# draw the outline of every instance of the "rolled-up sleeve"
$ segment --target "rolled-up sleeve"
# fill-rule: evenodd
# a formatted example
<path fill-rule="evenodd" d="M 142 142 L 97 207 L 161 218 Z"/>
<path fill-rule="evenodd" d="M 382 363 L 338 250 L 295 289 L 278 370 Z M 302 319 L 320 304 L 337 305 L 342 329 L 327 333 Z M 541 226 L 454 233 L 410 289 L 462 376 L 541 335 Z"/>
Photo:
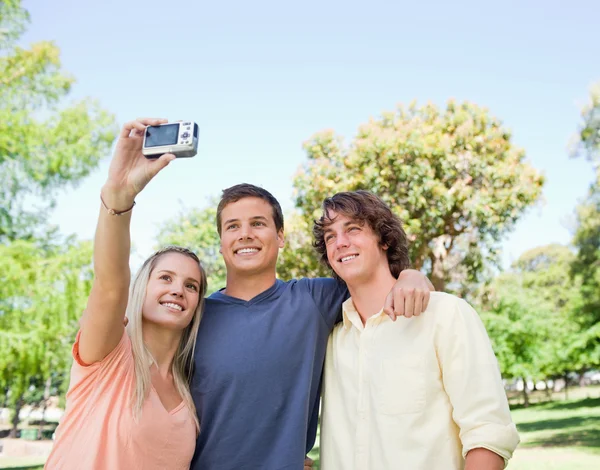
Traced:
<path fill-rule="evenodd" d="M 484 448 L 494 452 L 504 458 L 506 466 L 520 440 L 515 426 L 512 421 L 507 399 L 496 358 L 484 326 L 475 310 L 463 300 L 456 298 L 452 309 L 441 317 L 436 333 L 435 343 L 444 386 L 453 408 L 453 419 L 460 429 L 463 458 L 471 449 Z"/>

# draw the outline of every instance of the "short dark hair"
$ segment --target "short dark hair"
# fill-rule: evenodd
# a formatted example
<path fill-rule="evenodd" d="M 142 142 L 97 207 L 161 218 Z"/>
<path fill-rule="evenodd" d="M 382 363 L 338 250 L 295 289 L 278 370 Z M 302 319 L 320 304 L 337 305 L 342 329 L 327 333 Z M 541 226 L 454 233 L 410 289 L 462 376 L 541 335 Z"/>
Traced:
<path fill-rule="evenodd" d="M 313 232 L 314 238 L 313 245 L 320 256 L 321 261 L 333 271 L 334 277 L 339 278 L 331 266 L 327 258 L 327 251 L 324 236 L 326 230 L 334 221 L 329 216 L 329 211 L 331 210 L 355 220 L 362 225 L 367 224 L 378 237 L 380 246 L 387 246 L 386 254 L 392 275 L 397 278 L 402 271 L 410 266 L 408 251 L 408 241 L 399 218 L 394 214 L 386 203 L 370 191 L 359 190 L 350 192 L 340 192 L 331 197 L 324 200 L 322 207 L 323 212 L 321 217 L 314 222 Z"/>
<path fill-rule="evenodd" d="M 245 198 L 253 197 L 263 199 L 271 205 L 273 213 L 273 217 L 277 232 L 284 229 L 284 220 L 282 210 L 278 201 L 271 193 L 264 189 L 254 185 L 246 183 L 242 183 L 223 190 L 221 199 L 218 205 L 216 219 L 219 236 L 221 236 L 221 218 L 223 209 L 230 204 Z"/>

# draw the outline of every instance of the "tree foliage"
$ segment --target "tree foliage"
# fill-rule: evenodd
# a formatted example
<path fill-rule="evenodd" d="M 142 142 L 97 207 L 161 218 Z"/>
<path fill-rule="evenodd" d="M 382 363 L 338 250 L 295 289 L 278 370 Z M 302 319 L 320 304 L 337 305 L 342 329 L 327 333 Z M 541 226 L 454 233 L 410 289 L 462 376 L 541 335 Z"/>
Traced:
<path fill-rule="evenodd" d="M 29 22 L 29 16 L 19 0 L 0 1 L 0 175 L 0 324 L 0 386 L 9 392 L 9 406 L 19 409 L 25 396 L 37 397 L 37 387 L 51 388 L 63 383 L 67 368 L 71 361 L 69 352 L 90 287 L 91 247 L 89 243 L 76 243 L 73 239 L 61 240 L 56 230 L 47 226 L 47 218 L 54 203 L 58 189 L 76 185 L 93 170 L 108 152 L 116 134 L 115 118 L 90 99 L 67 103 L 66 99 L 75 80 L 61 68 L 58 46 L 49 41 L 37 42 L 25 48 L 17 44 Z M 13 431 L 18 423 L 18 412 Z"/>
<path fill-rule="evenodd" d="M 296 203 L 308 228 L 319 214 L 323 199 L 339 191 L 365 189 L 375 192 L 392 207 L 403 222 L 411 243 L 411 259 L 416 269 L 425 268 L 437 289 L 442 290 L 455 273 L 465 280 L 475 280 L 487 261 L 496 259 L 498 244 L 504 234 L 512 228 L 525 209 L 539 198 L 544 178 L 526 162 L 524 151 L 513 144 L 508 130 L 485 109 L 474 104 L 449 101 L 443 110 L 432 104 L 419 107 L 414 103 L 407 107 L 401 106 L 394 112 L 388 112 L 362 126 L 351 144 L 347 146 L 331 131 L 317 133 L 304 145 L 309 160 L 299 171 L 294 180 Z"/>
<path fill-rule="evenodd" d="M 97 166 L 100 159 L 108 153 L 116 131 L 114 117 L 91 100 L 87 99 L 64 106 L 64 99 L 71 89 L 74 79 L 62 70 L 57 46 L 49 41 L 40 41 L 25 49 L 16 45 L 29 20 L 29 15 L 21 6 L 20 0 L 9 0 L 0 3 L 0 174 L 0 242 L 35 236 L 53 203 L 56 189 L 77 183 Z M 36 197 L 37 207 L 32 209 L 28 205 L 30 195 Z"/>
<path fill-rule="evenodd" d="M 579 135 L 577 140 L 580 145 L 579 150 L 584 152 L 590 160 L 600 163 L 600 81 L 591 87 L 589 101 L 583 108 L 581 113 L 582 121 L 579 131 Z"/>
<path fill-rule="evenodd" d="M 578 313 L 582 302 L 580 285 L 570 277 L 569 268 L 575 257 L 574 253 L 567 247 L 559 245 L 548 245 L 527 251 L 514 263 L 510 271 L 499 276 L 486 288 L 481 301 L 481 314 L 493 344 L 503 376 L 507 378 L 519 377 L 537 380 L 560 376 L 569 371 L 582 369 L 585 361 L 578 346 L 582 331 L 578 318 Z"/>
<path fill-rule="evenodd" d="M 581 146 L 595 171 L 595 177 L 584 200 L 576 207 L 576 216 L 577 226 L 574 236 L 573 243 L 577 250 L 577 256 L 572 265 L 572 275 L 581 282 L 582 288 L 583 305 L 580 311 L 579 320 L 582 326 L 582 336 L 577 340 L 588 366 L 600 366 L 600 82 L 591 89 L 589 102 L 582 110 L 583 123 L 580 128 L 580 140 Z"/>
<path fill-rule="evenodd" d="M 45 247 L 30 241 L 16 241 L 6 245 L 0 245 L 0 388 L 10 388 L 9 405 L 13 407 L 33 383 L 44 384 L 49 377 L 58 382 L 64 377 L 71 362 L 70 350 L 78 325 L 78 320 L 83 310 L 91 288 L 91 242 L 75 243 L 71 241 L 63 247 Z"/>

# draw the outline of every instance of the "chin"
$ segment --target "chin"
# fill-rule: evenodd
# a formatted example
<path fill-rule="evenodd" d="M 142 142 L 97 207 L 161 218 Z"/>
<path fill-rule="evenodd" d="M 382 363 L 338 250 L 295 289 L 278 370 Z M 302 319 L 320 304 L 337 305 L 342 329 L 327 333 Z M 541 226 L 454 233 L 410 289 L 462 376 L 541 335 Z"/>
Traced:
<path fill-rule="evenodd" d="M 358 282 L 368 280 L 368 277 L 367 279 L 360 273 L 345 271 L 346 272 L 342 272 L 338 273 L 338 276 L 347 284 L 357 283 Z"/>
<path fill-rule="evenodd" d="M 191 322 L 191 318 L 186 322 L 183 318 L 172 318 L 156 317 L 150 318 L 144 317 L 144 323 L 151 323 L 154 327 L 158 327 L 170 330 L 184 330 Z"/>

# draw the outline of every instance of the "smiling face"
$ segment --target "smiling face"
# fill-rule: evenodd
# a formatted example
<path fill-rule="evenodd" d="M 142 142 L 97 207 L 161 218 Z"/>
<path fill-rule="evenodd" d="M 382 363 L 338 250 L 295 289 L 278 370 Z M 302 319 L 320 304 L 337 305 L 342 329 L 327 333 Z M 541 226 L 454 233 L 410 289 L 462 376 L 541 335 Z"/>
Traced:
<path fill-rule="evenodd" d="M 225 206 L 221 214 L 221 251 L 227 268 L 228 278 L 237 276 L 256 275 L 275 276 L 275 271 L 279 249 L 283 247 L 284 243 L 283 230 L 277 230 L 273 216 L 273 210 L 270 204 L 263 199 L 255 197 L 246 197 Z"/>
<path fill-rule="evenodd" d="M 157 324 L 169 328 L 184 330 L 192 320 L 200 298 L 201 275 L 200 268 L 197 262 L 188 256 L 175 252 L 169 252 L 159 257 L 149 278 L 146 288 L 146 294 L 142 310 L 143 321 Z"/>
<path fill-rule="evenodd" d="M 350 286 L 370 282 L 383 276 L 391 276 L 386 251 L 387 247 L 381 246 L 377 235 L 367 223 L 362 223 L 345 215 L 329 209 L 327 218 L 332 221 L 324 230 L 324 238 L 327 256 L 330 265 L 337 275 Z"/>

